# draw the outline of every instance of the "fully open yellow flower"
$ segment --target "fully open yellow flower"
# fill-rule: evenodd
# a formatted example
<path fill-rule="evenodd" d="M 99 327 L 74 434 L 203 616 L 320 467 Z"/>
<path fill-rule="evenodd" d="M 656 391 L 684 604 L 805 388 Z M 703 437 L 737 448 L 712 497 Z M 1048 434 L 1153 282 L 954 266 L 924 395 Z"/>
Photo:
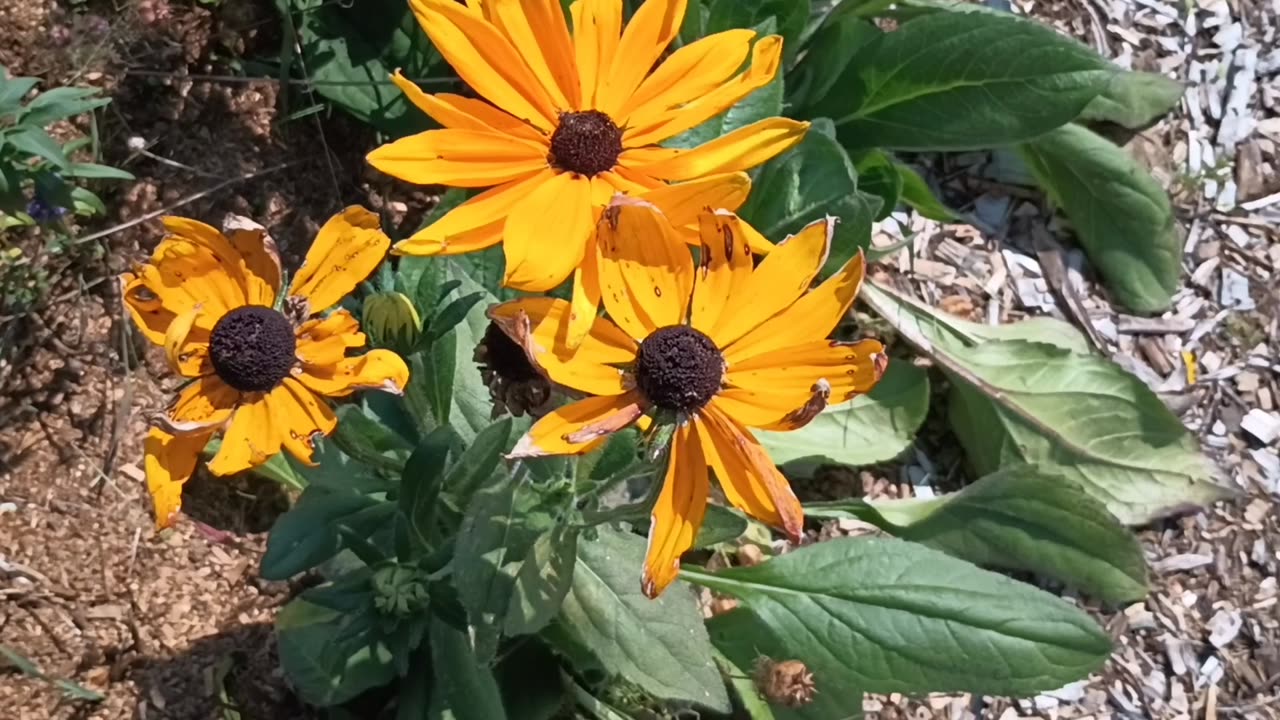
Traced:
<path fill-rule="evenodd" d="M 603 300 L 611 320 L 597 317 L 576 353 L 564 346 L 570 304 L 553 298 L 521 299 L 492 307 L 489 315 L 514 335 L 553 381 L 592 396 L 546 414 L 516 445 L 512 457 L 584 453 L 603 439 L 647 414 L 675 414 L 677 421 L 664 483 L 654 508 L 642 588 L 652 598 L 677 577 L 680 555 L 691 546 L 703 517 L 712 469 L 730 504 L 798 539 L 803 525 L 802 508 L 784 478 L 748 428 L 783 431 L 801 428 L 830 402 L 841 402 L 872 389 L 888 363 L 882 344 L 871 339 L 846 344 L 825 339 L 845 315 L 861 284 L 865 266 L 861 253 L 814 289 L 809 288 L 827 257 L 835 220 L 817 221 L 781 243 L 755 268 L 749 248 L 764 239 L 731 212 L 705 210 L 701 215 L 701 261 L 697 267 L 664 215 L 642 200 L 619 197 L 608 208 L 601 219 Z"/>
<path fill-rule="evenodd" d="M 167 234 L 147 263 L 122 276 L 124 301 L 137 327 L 148 340 L 163 347 L 174 372 L 191 379 L 164 413 L 157 417 L 144 445 L 146 474 L 159 528 L 169 524 L 180 506 L 182 486 L 194 471 L 201 451 L 215 433 L 225 429 L 220 450 L 207 466 L 219 476 L 250 469 L 284 449 L 310 465 L 315 434 L 328 435 L 337 423 L 334 413 L 321 396 L 340 397 L 366 387 L 401 393 L 409 375 L 401 357 L 383 349 L 348 358 L 347 350 L 366 343 L 355 318 L 345 310 L 319 315 L 353 290 L 382 260 L 390 244 L 373 212 L 352 206 L 329 220 L 321 229 L 277 310 L 283 275 L 275 245 L 263 228 L 243 218 L 232 217 L 225 234 L 197 221 L 175 217 L 164 218 Z"/>
<path fill-rule="evenodd" d="M 569 29 L 559 0 L 470 0 L 464 5 L 452 0 L 410 0 L 413 12 L 435 45 L 466 83 L 491 103 L 454 94 L 427 94 L 397 73 L 393 79 L 415 105 L 445 127 L 397 140 L 370 153 L 367 160 L 379 170 L 410 182 L 487 189 L 396 246 L 396 252 L 418 255 L 467 253 L 504 242 L 507 285 L 532 292 L 549 291 L 574 273 L 581 335 L 599 297 L 590 238 L 600 211 L 615 193 L 635 195 L 673 182 L 696 181 L 686 192 L 711 192 L 720 185 L 743 185 L 736 172 L 756 166 L 800 141 L 808 124 L 784 118 L 765 119 L 689 150 L 662 148 L 657 144 L 705 122 L 774 78 L 782 56 L 782 38 L 773 35 L 756 40 L 754 30 L 730 30 L 690 43 L 656 64 L 681 27 L 688 0 L 647 0 L 623 28 L 623 0 L 579 0 L 571 5 L 573 32 Z M 749 69 L 738 72 L 750 55 Z"/>

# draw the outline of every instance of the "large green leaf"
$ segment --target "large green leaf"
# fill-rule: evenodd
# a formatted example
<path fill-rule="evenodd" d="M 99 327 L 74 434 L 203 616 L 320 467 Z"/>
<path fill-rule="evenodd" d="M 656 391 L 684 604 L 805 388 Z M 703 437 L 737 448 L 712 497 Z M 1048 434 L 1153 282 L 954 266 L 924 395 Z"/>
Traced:
<path fill-rule="evenodd" d="M 1211 481 L 1211 468 L 1199 451 L 1194 437 L 1144 383 L 1107 359 L 1044 342 L 966 338 L 945 325 L 942 315 L 905 301 L 895 293 L 868 282 L 860 297 L 916 347 L 935 360 L 952 381 L 951 422 L 977 474 L 986 475 L 1010 465 L 1032 464 L 1069 480 L 1106 505 L 1108 511 L 1127 524 L 1139 524 L 1224 497 L 1228 492 Z"/>
<path fill-rule="evenodd" d="M 815 120 L 801 144 L 765 163 L 758 171 L 751 196 L 739 213 L 767 238 L 776 243 L 814 221 L 833 215 L 839 219 L 824 275 L 832 272 L 854 255 L 858 249 L 869 247 L 872 223 L 880 207 L 879 198 L 859 191 L 857 172 L 844 149 L 836 141 L 830 120 Z"/>
<path fill-rule="evenodd" d="M 1117 522 L 1100 502 L 1061 478 L 1028 466 L 1008 468 L 983 478 L 959 492 L 934 498 L 874 501 L 839 501 L 806 505 L 806 515 L 817 518 L 851 516 L 869 521 L 900 538 L 918 542 L 982 566 L 1032 572 L 1067 584 L 1107 602 L 1116 603 L 1139 600 L 1146 595 L 1146 563 L 1136 537 Z"/>
<path fill-rule="evenodd" d="M 276 633 L 280 662 L 292 685 L 303 699 L 314 705 L 327 706 L 345 702 L 370 689 L 389 683 L 396 674 L 392 651 L 378 636 L 371 608 L 371 597 L 358 587 L 340 588 L 347 596 L 343 608 L 313 603 L 305 595 L 290 602 L 281 610 L 276 620 Z"/>
<path fill-rule="evenodd" d="M 285 580 L 296 574 L 310 569 L 332 557 L 344 547 L 344 529 L 354 537 L 367 538 L 386 525 L 394 516 L 397 505 L 352 491 L 330 490 L 317 484 L 307 488 L 294 506 L 276 521 L 269 534 L 267 548 L 261 562 L 260 575 L 267 580 Z"/>
<path fill-rule="evenodd" d="M 1027 141 L 1073 120 L 1106 86 L 1118 69 L 1084 46 L 1033 22 L 1009 16 L 980 13 L 936 13 L 914 19 L 869 43 L 850 60 L 840 80 L 841 92 L 832 92 L 808 108 L 809 115 L 833 117 L 842 143 L 849 148 L 880 147 L 911 150 L 957 150 L 992 147 Z"/>
<path fill-rule="evenodd" d="M 770 629 L 787 650 L 787 657 L 820 659 L 847 672 L 849 680 L 872 692 L 966 692 L 1019 696 L 1052 689 L 1084 677 L 1101 666 L 1112 648 L 1107 635 L 1082 611 L 1049 594 L 920 545 L 884 538 L 837 539 L 808 546 L 758 565 L 711 573 L 689 567 L 681 573 L 688 580 L 736 597 Z"/>
<path fill-rule="evenodd" d="M 465 634 L 438 619 L 433 619 L 430 628 L 431 649 L 437 690 L 442 696 L 443 703 L 455 720 L 505 720 L 506 716 L 499 688 L 491 670 L 478 660 Z M 412 681 L 422 682 L 421 678 Z"/>
<path fill-rule="evenodd" d="M 572 586 L 558 617 L 556 629 L 575 649 L 575 654 L 585 648 L 607 674 L 622 677 L 657 698 L 692 702 L 720 712 L 729 711 L 728 699 L 712 656 L 712 649 L 695 599 L 689 587 L 676 583 L 653 601 L 641 594 L 640 574 L 645 552 L 645 540 L 600 526 L 596 541 L 578 543 L 578 561 L 574 572 Z"/>
<path fill-rule="evenodd" d="M 438 501 L 444 482 L 446 461 L 458 437 L 446 426 L 430 432 L 414 451 L 405 464 L 400 486 L 398 501 L 400 511 L 404 518 L 407 531 L 416 548 L 423 549 L 433 547 L 435 539 L 435 521 Z"/>
<path fill-rule="evenodd" d="M 848 402 L 828 407 L 807 425 L 798 430 L 787 432 L 756 431 L 757 436 L 775 462 L 791 472 L 804 474 L 820 464 L 867 465 L 892 459 L 910 446 L 928 411 L 930 390 L 927 373 L 905 360 L 894 360 L 873 390 Z"/>
<path fill-rule="evenodd" d="M 1169 198 L 1161 186 L 1122 149 L 1080 125 L 1067 125 L 1022 146 L 1020 151 L 1038 182 L 1067 214 L 1086 253 L 1105 280 L 1114 299 L 1138 312 L 1158 312 L 1168 308 L 1181 272 L 1182 248 Z"/>
<path fill-rule="evenodd" d="M 1185 89 L 1181 83 L 1159 74 L 1145 72 L 1127 71 L 1115 76 L 1104 92 L 1097 97 L 1087 106 L 1079 119 L 1089 121 L 1107 121 L 1132 129 L 1142 128 L 1172 109 L 1182 97 Z"/>

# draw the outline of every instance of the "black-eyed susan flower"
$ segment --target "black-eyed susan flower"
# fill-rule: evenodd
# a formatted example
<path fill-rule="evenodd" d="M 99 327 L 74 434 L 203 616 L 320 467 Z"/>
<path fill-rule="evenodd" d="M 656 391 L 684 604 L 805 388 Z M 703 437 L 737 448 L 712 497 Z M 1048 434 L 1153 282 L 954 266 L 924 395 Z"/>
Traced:
<path fill-rule="evenodd" d="M 603 301 L 610 319 L 596 318 L 576 353 L 564 346 L 570 303 L 552 298 L 524 298 L 490 308 L 492 318 L 530 324 L 529 347 L 538 364 L 553 381 L 591 396 L 551 412 L 536 423 L 511 452 L 514 457 L 584 453 L 603 438 L 645 417 L 676 418 L 664 482 L 654 507 L 642 583 L 644 593 L 653 598 L 677 577 L 680 555 L 690 547 L 703 518 L 712 470 L 729 502 L 750 515 L 780 529 L 798 542 L 803 526 L 803 512 L 788 483 L 748 428 L 784 431 L 802 427 L 830 402 L 841 402 L 872 389 L 888 363 L 882 344 L 872 339 L 849 343 L 825 340 L 845 315 L 861 284 L 865 268 L 861 253 L 814 289 L 809 288 L 827 257 L 835 220 L 817 221 L 775 247 L 756 267 L 749 248 L 763 241 L 755 230 L 730 212 L 705 210 L 700 216 L 701 247 L 698 267 L 664 216 L 651 204 L 620 196 L 607 209 L 600 220 Z"/>
<path fill-rule="evenodd" d="M 511 0 L 504 2 L 411 0 L 411 8 L 433 43 L 465 82 L 489 102 L 446 93 L 427 94 L 397 73 L 392 79 L 416 106 L 444 127 L 385 144 L 367 156 L 377 169 L 409 182 L 487 189 L 396 246 L 397 253 L 423 255 L 467 253 L 503 242 L 506 285 L 533 292 L 547 291 L 573 275 L 576 322 L 568 341 L 575 345 L 584 335 L 599 301 L 592 232 L 600 211 L 616 193 L 637 195 L 676 183 L 671 192 L 649 200 L 682 224 L 665 202 L 677 196 L 693 196 L 686 206 L 736 208 L 746 194 L 746 178 L 737 172 L 758 165 L 801 140 L 808 124 L 780 117 L 762 120 L 691 149 L 662 148 L 659 144 L 710 119 L 774 78 L 783 52 L 779 35 L 756 39 L 754 30 L 730 30 L 692 42 L 658 61 L 681 27 L 688 0 L 646 0 L 623 28 L 623 0 L 579 0 L 571 5 L 572 31 L 558 0 Z"/>
<path fill-rule="evenodd" d="M 190 380 L 163 414 L 158 414 L 144 443 L 146 475 L 158 526 L 167 526 L 180 506 L 182 486 L 192 474 L 203 448 L 216 433 L 223 431 L 220 449 L 207 465 L 214 474 L 226 475 L 257 467 L 284 448 L 304 463 L 311 463 L 314 436 L 330 434 L 337 419 L 323 397 L 342 397 L 364 387 L 401 392 L 409 375 L 401 357 L 383 349 L 348 358 L 348 350 L 365 345 L 356 319 L 344 309 L 322 314 L 355 288 L 383 258 L 391 242 L 380 230 L 376 214 L 352 206 L 329 220 L 321 229 L 283 298 L 280 260 L 273 241 L 261 227 L 242 218 L 232 218 L 224 233 L 194 220 L 170 216 L 163 221 L 167 234 L 146 263 L 122 277 L 124 301 L 137 327 L 148 340 L 163 347 L 173 371 Z"/>

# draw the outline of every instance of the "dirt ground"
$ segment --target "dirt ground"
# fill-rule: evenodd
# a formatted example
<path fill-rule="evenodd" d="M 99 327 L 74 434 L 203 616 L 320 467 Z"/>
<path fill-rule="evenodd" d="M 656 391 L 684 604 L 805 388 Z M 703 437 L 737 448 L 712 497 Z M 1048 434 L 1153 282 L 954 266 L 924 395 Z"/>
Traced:
<path fill-rule="evenodd" d="M 287 502 L 275 486 L 250 480 L 215 482 L 197 476 L 186 493 L 183 518 L 172 530 L 154 534 L 140 463 L 146 415 L 162 406 L 175 384 L 160 358 L 126 330 L 114 276 L 147 253 L 159 238 L 158 222 L 148 220 L 77 246 L 52 262 L 57 271 L 47 305 L 22 318 L 4 318 L 6 336 L 21 340 L 0 359 L 0 642 L 24 654 L 51 678 L 67 678 L 105 696 L 99 703 L 71 700 L 49 684 L 0 668 L 0 719 L 72 718 L 265 719 L 311 717 L 287 688 L 276 663 L 270 622 L 295 588 L 258 579 L 256 570 L 268 527 Z M 275 58 L 282 40 L 271 3 L 235 0 L 212 3 L 120 0 L 120 7 L 100 1 L 0 0 L 0 62 L 14 74 L 40 75 L 49 85 L 73 83 L 103 87 L 114 100 L 100 117 L 104 161 L 131 170 L 139 180 L 103 192 L 110 215 L 79 228 L 85 236 L 169 207 L 215 224 L 230 211 L 264 223 L 294 263 L 321 222 L 341 206 L 356 203 L 392 211 L 406 226 L 415 222 L 424 195 L 369 172 L 361 155 L 376 142 L 370 131 L 340 115 L 322 113 L 289 120 L 290 113 L 315 101 L 304 88 L 229 79 L 229 60 Z M 1242 499 L 1141 532 L 1152 567 L 1152 597 L 1129 608 L 1092 608 L 1117 639 L 1118 653 L 1102 674 L 1058 693 L 1018 703 L 994 697 L 870 698 L 867 709 L 883 718 L 1039 717 L 1280 718 L 1280 650 L 1276 603 L 1280 525 L 1273 497 L 1243 482 Z M 1238 438 L 1215 450 L 1228 477 L 1254 475 Z M 1168 162 L 1174 136 L 1155 134 L 1152 162 Z M 1098 26 L 1084 18 L 1058 24 L 1090 41 Z M 1181 192 L 1180 213 L 1189 225 L 1204 209 Z M 1219 401 L 1202 394 L 1193 400 L 1214 420 Z M 1170 187 L 1181 187 L 1172 170 L 1162 177 Z M 34 248 L 40 239 L 25 235 L 16 241 Z M 1226 436 L 1238 437 L 1239 413 Z"/>

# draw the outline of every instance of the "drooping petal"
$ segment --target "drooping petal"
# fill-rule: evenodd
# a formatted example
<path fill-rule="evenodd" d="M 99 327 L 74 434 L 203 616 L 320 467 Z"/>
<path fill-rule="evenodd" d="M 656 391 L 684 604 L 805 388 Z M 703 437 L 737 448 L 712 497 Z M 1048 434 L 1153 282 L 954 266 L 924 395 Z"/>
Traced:
<path fill-rule="evenodd" d="M 504 285 L 531 292 L 545 292 L 560 284 L 574 272 L 584 256 L 592 228 L 592 180 L 572 173 L 558 173 L 539 184 L 513 206 L 504 226 L 504 247 L 506 262 Z"/>
<path fill-rule="evenodd" d="M 691 149 L 664 148 L 652 146 L 628 148 L 619 156 L 618 164 L 648 175 L 670 181 L 686 180 L 708 175 L 750 169 L 785 151 L 800 141 L 807 130 L 809 123 L 779 117 L 762 120 Z"/>
<path fill-rule="evenodd" d="M 420 256 L 461 254 L 483 249 L 501 241 L 506 218 L 518 202 L 526 198 L 533 189 L 555 176 L 556 170 L 547 168 L 538 173 L 494 187 L 471 198 L 446 213 L 434 222 L 394 246 L 393 253 Z"/>
<path fill-rule="evenodd" d="M 686 11 L 687 0 L 647 0 L 636 10 L 624 30 L 606 77 L 599 79 L 595 107 L 616 119 L 628 97 L 632 95 L 658 59 L 678 33 Z"/>
<path fill-rule="evenodd" d="M 564 110 L 577 110 L 582 108 L 579 81 L 573 42 L 568 29 L 560 0 L 523 0 L 519 2 L 504 2 L 500 0 L 491 5 L 490 18 L 504 33 L 526 62 L 557 108 Z"/>
<path fill-rule="evenodd" d="M 195 310 L 199 311 L 195 326 L 209 331 L 220 317 L 231 310 L 246 304 L 246 269 L 244 260 L 223 235 L 207 225 L 183 218 L 170 217 L 163 221 L 169 233 L 152 254 L 150 261 L 137 269 L 136 276 L 127 283 L 125 299 L 137 317 L 142 314 L 145 325 L 139 325 L 151 338 L 160 320 L 172 321 L 175 316 Z M 167 313 L 155 312 L 162 307 Z"/>
<path fill-rule="evenodd" d="M 646 127 L 665 117 L 670 109 L 697 99 L 717 88 L 738 70 L 750 52 L 752 41 L 756 35 L 755 30 L 735 29 L 718 33 L 692 42 L 671 53 L 641 84 L 625 102 L 619 113 L 620 125 L 629 129 L 633 127 Z"/>
<path fill-rule="evenodd" d="M 752 250 L 749 239 L 743 236 L 749 226 L 732 213 L 707 209 L 698 216 L 701 247 L 691 308 L 691 326 L 705 334 L 710 333 L 717 325 L 722 315 L 739 312 L 742 305 L 749 304 L 742 290 L 750 279 L 753 268 Z"/>
<path fill-rule="evenodd" d="M 208 463 L 209 471 L 216 475 L 228 475 L 248 470 L 265 462 L 280 451 L 283 436 L 287 434 L 286 418 L 276 416 L 271 413 L 263 395 L 259 394 L 255 399 L 244 398 L 232 415 L 217 453 Z"/>
<path fill-rule="evenodd" d="M 684 323 L 694 279 L 693 262 L 686 245 L 677 239 L 670 222 L 655 206 L 642 200 L 618 196 L 605 211 L 597 227 L 598 240 L 601 254 L 600 277 L 603 303 L 616 322 L 634 338 L 643 339 L 657 328 Z"/>
<path fill-rule="evenodd" d="M 396 394 L 402 394 L 408 381 L 409 371 L 403 358 L 388 349 L 375 349 L 359 356 L 342 359 L 331 365 L 304 365 L 296 375 L 299 382 L 315 393 L 331 397 L 344 397 L 358 390 L 379 390 Z"/>
<path fill-rule="evenodd" d="M 167 330 L 176 316 L 174 312 L 166 308 L 160 297 L 149 289 L 145 280 L 135 273 L 125 272 L 120 275 L 120 287 L 124 305 L 134 322 L 135 326 L 150 343 L 160 346 L 164 346 Z"/>
<path fill-rule="evenodd" d="M 798 541 L 803 531 L 803 510 L 787 481 L 751 433 L 718 405 L 718 398 L 714 398 L 703 410 L 696 423 L 698 434 L 709 465 L 715 472 L 721 487 L 730 503 L 747 514 L 769 525 L 783 529 L 793 541 Z"/>
<path fill-rule="evenodd" d="M 521 120 L 482 100 L 449 93 L 427 94 L 397 70 L 390 78 L 413 104 L 445 128 L 499 133 L 534 142 L 546 143 L 547 138 L 541 131 Z"/>
<path fill-rule="evenodd" d="M 290 295 L 307 301 L 312 314 L 335 305 L 369 275 L 385 257 L 390 241 L 380 228 L 380 222 L 377 214 L 358 206 L 351 206 L 329 219 L 319 231 L 291 285 Z"/>
<path fill-rule="evenodd" d="M 621 371 L 615 366 L 634 362 L 636 345 L 634 341 L 606 318 L 594 316 L 583 339 L 575 350 L 567 344 L 572 305 L 560 299 L 538 297 L 521 299 L 494 306 L 488 312 L 489 317 L 507 330 L 522 312 L 530 319 L 530 345 L 534 360 L 552 381 L 591 395 L 618 395 L 624 392 Z M 521 344 L 518 338 L 513 337 L 517 344 Z"/>
<path fill-rule="evenodd" d="M 366 341 L 366 336 L 359 328 L 359 323 L 349 311 L 339 308 L 325 317 L 316 317 L 303 322 L 296 331 L 296 355 L 304 365 L 315 367 L 328 367 L 334 365 L 346 357 L 346 349 L 362 347 Z"/>
<path fill-rule="evenodd" d="M 709 492 L 708 467 L 691 422 L 677 428 L 672 441 L 669 463 L 661 491 L 652 511 L 646 556 L 642 578 L 642 590 L 648 598 L 656 598 L 678 576 L 680 556 L 692 546 L 703 519 Z"/>
<path fill-rule="evenodd" d="M 828 218 L 810 224 L 774 247 L 740 287 L 732 288 L 738 297 L 726 298 L 732 305 L 722 312 L 716 325 L 706 332 L 722 349 L 726 347 L 770 318 L 785 310 L 806 292 L 826 261 L 835 227 L 834 219 Z M 747 234 L 749 227 L 745 222 L 731 222 L 737 235 Z"/>
<path fill-rule="evenodd" d="M 581 97 L 584 107 L 596 107 L 601 85 L 608 81 L 613 59 L 617 49 L 622 29 L 622 0 L 575 0 L 570 9 L 573 25 L 573 35 L 577 65 L 580 78 Z"/>
<path fill-rule="evenodd" d="M 478 14 L 450 0 L 411 0 L 409 5 L 436 48 L 464 81 L 481 95 L 505 111 L 550 133 L 554 128 L 557 115 L 552 99 L 518 51 L 497 27 Z"/>
<path fill-rule="evenodd" d="M 673 226 L 697 226 L 700 213 L 709 209 L 736 211 L 745 201 L 751 189 L 751 179 L 745 172 L 733 172 L 707 176 L 683 183 L 664 184 L 643 193 L 640 197 L 658 208 Z"/>
<path fill-rule="evenodd" d="M 646 107 L 643 115 L 638 113 L 630 119 L 623 141 L 625 146 L 632 147 L 656 144 L 689 130 L 720 114 L 751 93 L 769 83 L 778 72 L 782 56 L 782 37 L 774 35 L 763 38 L 754 45 L 750 69 L 728 82 L 689 97 L 680 92 L 678 96 L 689 98 L 677 107 L 673 104 L 660 107 L 655 103 L 653 107 Z"/>
<path fill-rule="evenodd" d="M 148 489 L 153 500 L 156 529 L 160 530 L 170 526 L 181 506 L 182 487 L 194 472 L 202 450 L 212 436 L 213 431 L 178 435 L 174 435 L 152 427 L 144 441 L 144 466 Z"/>
<path fill-rule="evenodd" d="M 795 301 L 791 306 L 754 328 L 730 345 L 722 347 L 726 360 L 731 366 L 744 359 L 797 345 L 828 336 L 845 316 L 853 302 L 864 277 L 865 265 L 864 255 L 860 251 L 841 270 Z"/>
<path fill-rule="evenodd" d="M 268 393 L 263 401 L 266 405 L 269 413 L 282 425 L 281 440 L 283 447 L 298 460 L 307 465 L 315 465 L 312 459 L 315 436 L 328 436 L 336 426 L 337 417 L 329 406 L 295 379 L 286 377 L 282 383 Z"/>
<path fill-rule="evenodd" d="M 228 241 L 242 259 L 245 276 L 246 302 L 251 305 L 273 306 L 282 284 L 282 267 L 276 243 L 263 226 L 248 218 L 232 214 L 225 220 L 223 229 Z"/>
<path fill-rule="evenodd" d="M 516 444 L 508 458 L 536 457 L 550 455 L 576 455 L 588 452 L 598 445 L 598 441 L 636 422 L 643 413 L 642 400 L 638 392 L 633 390 L 620 395 L 591 397 L 560 407 L 538 420 L 533 426 Z"/>
<path fill-rule="evenodd" d="M 488 187 L 525 178 L 547 167 L 547 147 L 539 142 L 493 131 L 461 129 L 436 129 L 410 135 L 381 146 L 368 153 L 366 160 L 380 171 L 397 178 L 420 185 L 444 185 L 469 188 Z"/>
<path fill-rule="evenodd" d="M 601 296 L 598 270 L 599 260 L 599 251 L 596 243 L 592 242 L 587 249 L 582 262 L 575 271 L 571 301 L 572 310 L 565 340 L 567 347 L 574 349 L 578 348 L 589 333 L 597 317 Z"/>
<path fill-rule="evenodd" d="M 220 427 L 228 421 L 242 394 L 213 374 L 196 379 L 180 392 L 166 412 L 163 422 L 169 426 L 164 428 L 167 432 L 188 433 Z"/>
<path fill-rule="evenodd" d="M 194 309 L 174 317 L 165 332 L 164 342 L 163 346 L 171 368 L 183 377 L 197 377 L 209 374 L 213 370 L 208 354 L 209 331 L 193 327 L 201 311 Z"/>

